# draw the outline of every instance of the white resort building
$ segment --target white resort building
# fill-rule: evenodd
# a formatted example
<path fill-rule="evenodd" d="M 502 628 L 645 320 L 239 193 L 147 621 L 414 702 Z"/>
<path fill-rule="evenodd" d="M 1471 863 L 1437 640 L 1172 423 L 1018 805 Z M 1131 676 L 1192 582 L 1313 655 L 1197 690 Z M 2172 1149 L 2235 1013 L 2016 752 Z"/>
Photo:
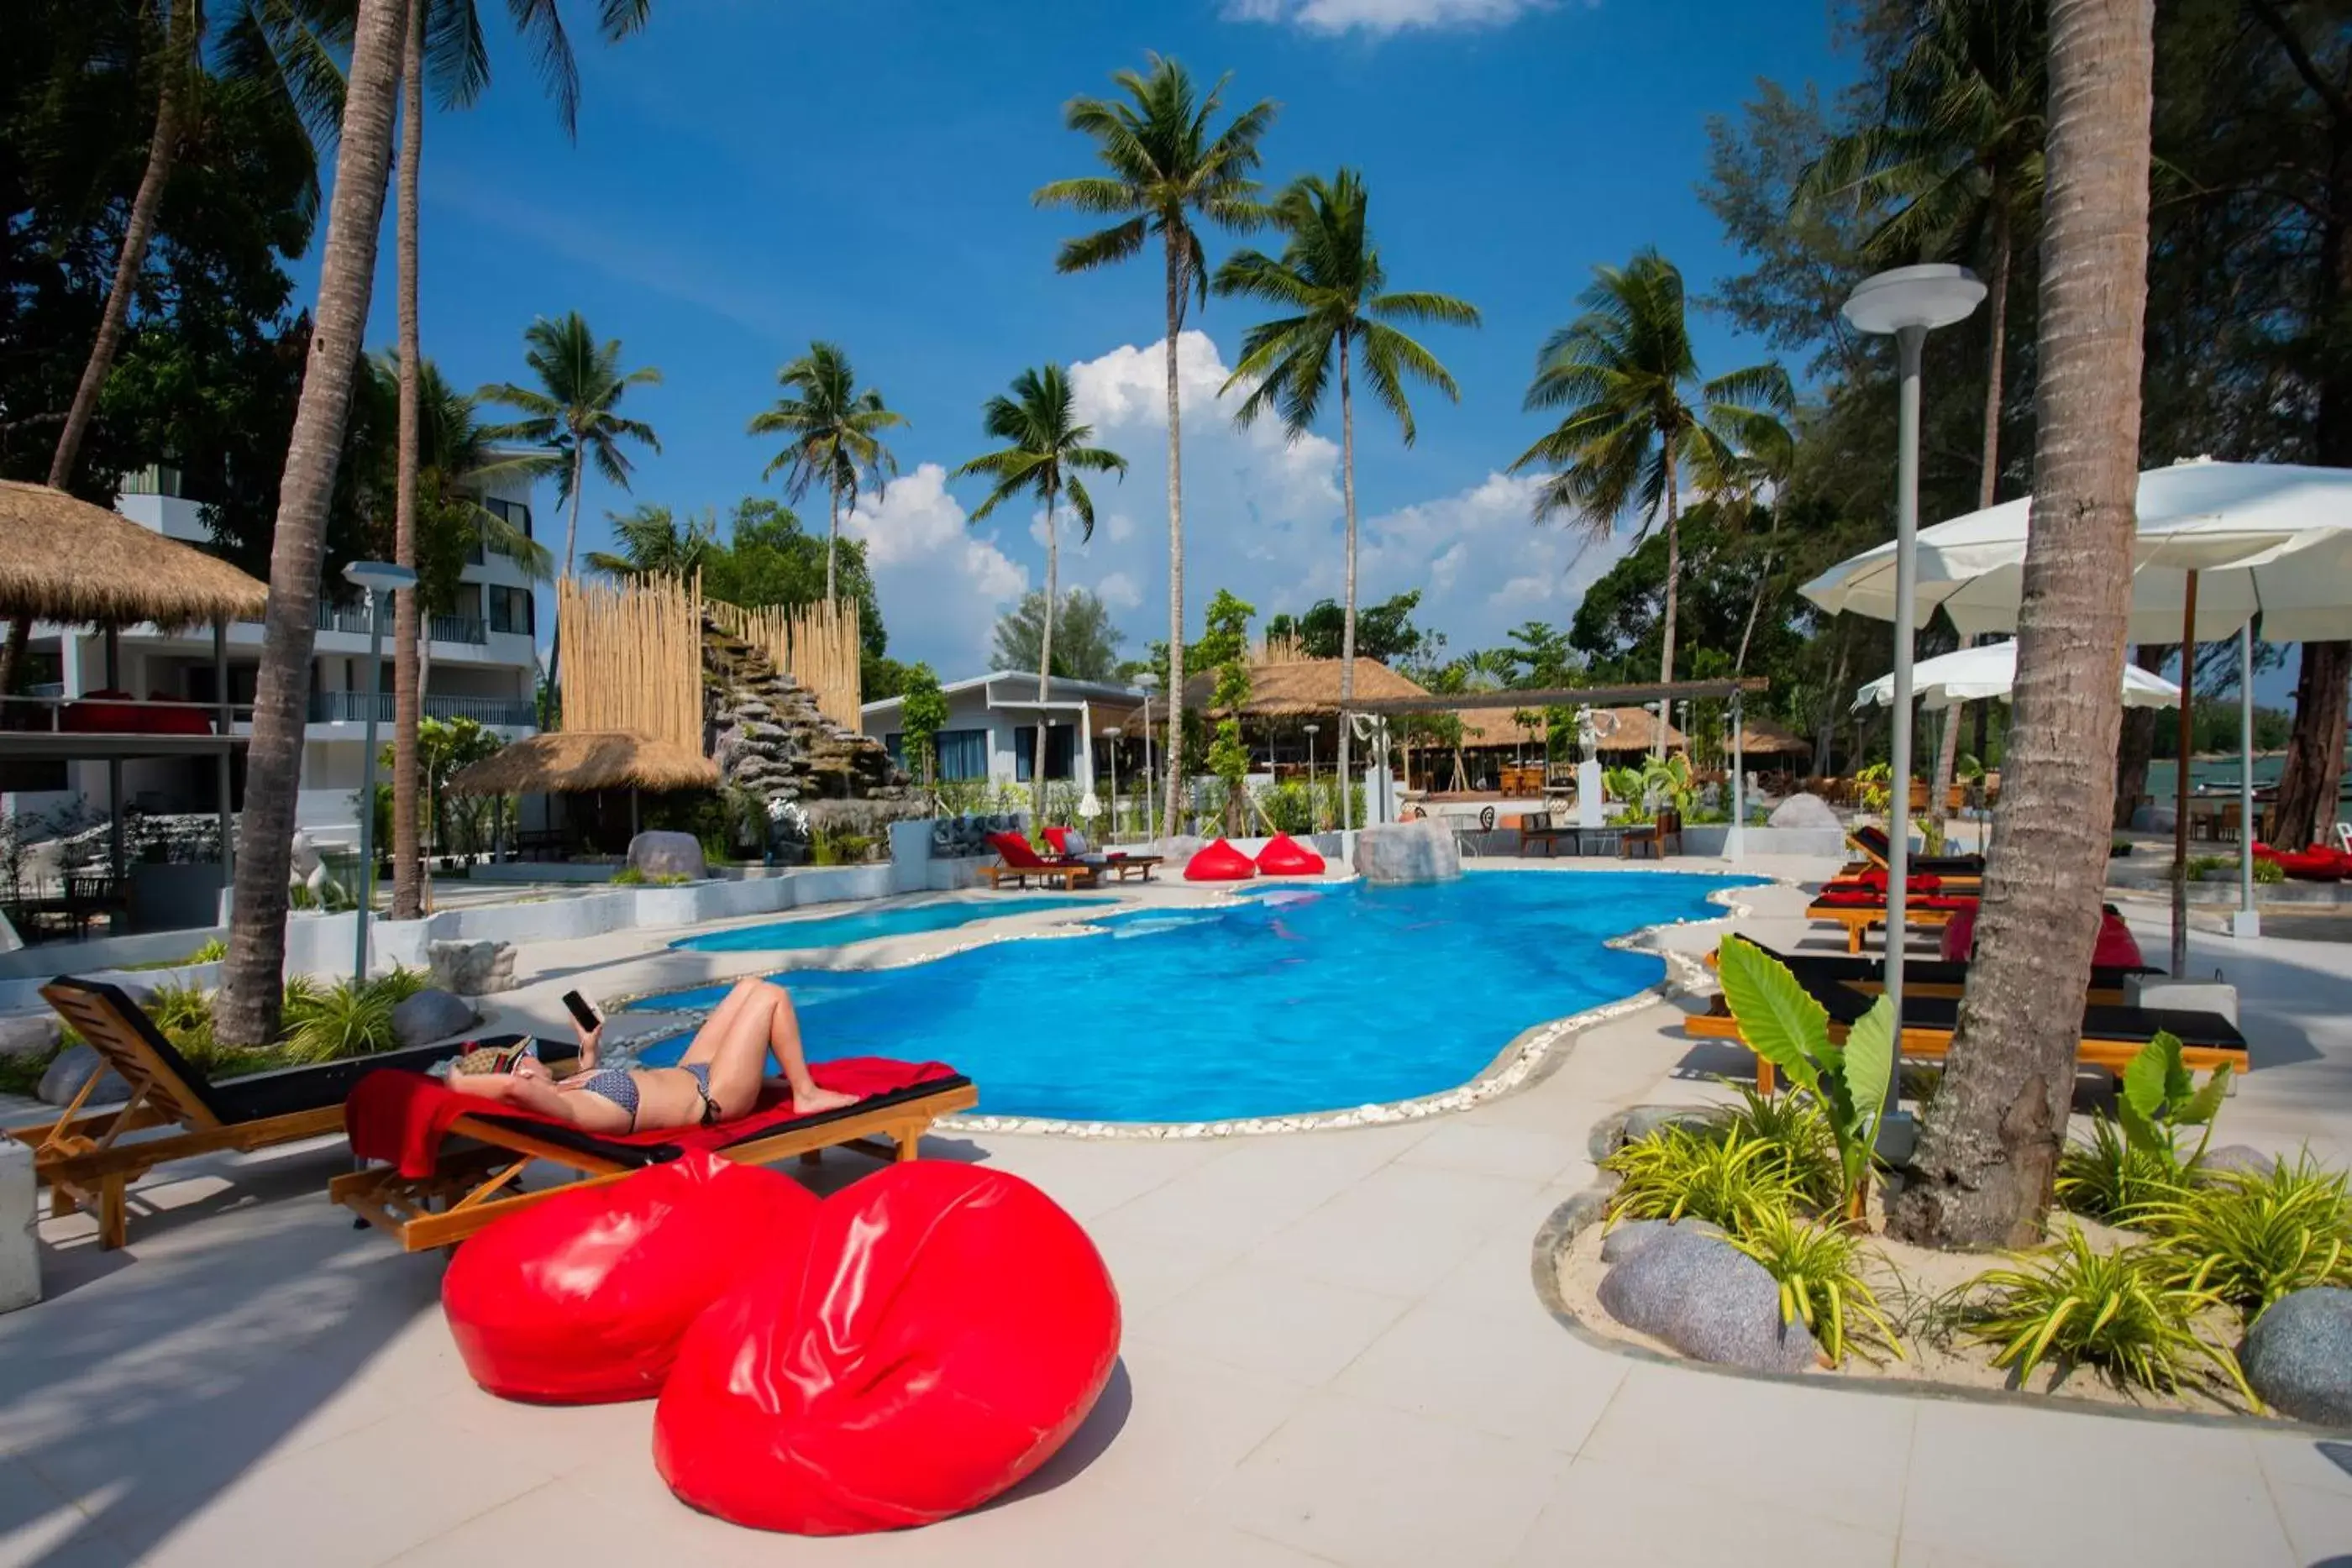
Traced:
<path fill-rule="evenodd" d="M 509 740 L 535 730 L 535 610 L 531 585 L 512 559 L 478 545 L 465 568 L 458 612 L 433 619 L 423 712 L 428 718 L 473 718 Z M 369 695 L 369 612 L 362 603 L 341 608 L 323 599 L 319 612 L 297 823 L 321 844 L 356 841 L 366 708 L 373 700 L 386 745 L 393 714 L 392 661 L 387 644 L 375 695 Z M 31 643 L 37 695 L 73 700 L 110 692 L 138 699 L 216 703 L 213 632 L 207 626 L 167 635 L 151 624 L 125 628 L 115 639 L 110 673 L 108 638 L 92 628 L 36 623 Z M 32 817 L 80 808 L 93 817 L 110 811 L 107 761 L 0 761 L 0 816 Z M 123 762 L 123 803 L 145 814 L 218 811 L 218 771 L 212 758 L 162 757 Z M 156 465 L 125 478 L 116 510 L 150 530 L 201 547 L 212 542 L 198 503 L 183 496 L 176 469 Z M 253 700 L 264 627 L 243 620 L 226 629 L 227 700 L 241 707 Z M 492 486 L 484 504 L 529 535 L 533 525 L 528 480 Z M 238 748 L 230 767 L 231 808 L 241 807 L 246 758 Z M 248 733 L 249 720 L 239 718 L 236 732 Z"/>
<path fill-rule="evenodd" d="M 1034 768 L 1036 729 L 1042 712 L 1047 725 L 1047 779 L 1096 779 L 1098 755 L 1107 762 L 1109 747 L 1104 730 L 1119 728 L 1142 709 L 1147 694 L 1126 685 L 1056 678 L 1052 684 L 1052 700 L 1040 704 L 1034 673 L 997 671 L 942 685 L 949 715 L 936 739 L 941 782 L 986 780 L 992 784 L 1030 783 Z M 885 744 L 894 761 L 904 767 L 901 700 L 894 697 L 862 705 L 864 734 Z"/>

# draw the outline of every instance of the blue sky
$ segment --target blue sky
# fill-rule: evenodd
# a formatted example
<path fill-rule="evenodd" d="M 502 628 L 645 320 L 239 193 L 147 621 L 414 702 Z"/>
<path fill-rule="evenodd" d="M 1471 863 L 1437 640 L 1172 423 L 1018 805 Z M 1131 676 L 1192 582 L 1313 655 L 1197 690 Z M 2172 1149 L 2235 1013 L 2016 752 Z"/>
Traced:
<path fill-rule="evenodd" d="M 1531 617 L 1562 623 L 1612 550 L 1527 521 L 1526 484 L 1501 472 L 1541 429 L 1518 405 L 1541 337 L 1569 319 L 1594 266 L 1655 244 L 1701 288 L 1737 262 L 1692 191 L 1705 171 L 1706 118 L 1736 111 L 1759 75 L 1835 87 L 1854 65 L 1831 49 L 1828 7 L 1696 0 L 1667 6 L 1624 0 L 1105 0 L 1007 6 L 963 0 L 863 0 L 856 5 L 669 0 L 643 35 L 609 49 L 584 39 L 579 142 L 567 143 L 521 53 L 493 30 L 494 85 L 476 109 L 426 123 L 423 305 L 425 350 L 460 386 L 520 375 L 520 332 L 534 316 L 574 309 L 666 380 L 629 399 L 664 444 L 640 459 L 632 496 L 592 484 L 583 506 L 583 549 L 605 542 L 604 512 L 646 499 L 692 511 L 761 492 L 769 451 L 743 427 L 774 395 L 774 371 L 814 338 L 835 340 L 913 425 L 895 443 L 905 476 L 850 524 L 873 548 L 894 655 L 930 660 L 950 679 L 979 669 L 994 617 L 1044 572 L 1035 519 L 1003 512 L 973 528 L 963 515 L 983 491 L 942 474 L 983 448 L 978 410 L 1024 365 L 1069 362 L 1099 438 L 1133 463 L 1125 485 L 1099 488 L 1094 544 L 1066 532 L 1062 580 L 1101 590 L 1136 651 L 1166 630 L 1164 472 L 1157 261 L 1075 278 L 1054 272 L 1055 246 L 1080 224 L 1029 204 L 1037 184 L 1090 169 L 1088 144 L 1060 126 L 1061 105 L 1159 48 L 1206 78 L 1231 71 L 1230 100 L 1278 99 L 1267 179 L 1350 164 L 1364 172 L 1391 286 L 1447 290 L 1481 307 L 1486 327 L 1424 335 L 1463 385 L 1459 407 L 1423 393 L 1415 448 L 1365 410 L 1357 444 L 1365 599 L 1422 586 L 1431 622 L 1465 651 Z M 1213 400 L 1253 308 L 1214 299 L 1184 344 L 1189 620 L 1220 585 L 1274 612 L 1338 591 L 1340 562 L 1336 411 L 1322 439 L 1288 446 L 1272 428 L 1236 434 Z M 1696 330 L 1708 373 L 1763 357 L 1715 319 Z M 391 245 L 385 244 L 371 341 L 392 340 Z M 541 494 L 541 535 L 562 546 L 551 494 Z M 821 497 L 801 509 L 822 530 Z"/>

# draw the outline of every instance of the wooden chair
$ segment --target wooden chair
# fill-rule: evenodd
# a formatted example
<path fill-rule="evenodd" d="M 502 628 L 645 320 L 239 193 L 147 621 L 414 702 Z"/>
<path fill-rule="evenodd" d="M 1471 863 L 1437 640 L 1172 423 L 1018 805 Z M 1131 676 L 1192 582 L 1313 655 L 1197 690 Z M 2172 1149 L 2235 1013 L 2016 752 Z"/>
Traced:
<path fill-rule="evenodd" d="M 1682 834 L 1683 824 L 1679 810 L 1670 807 L 1661 809 L 1651 823 L 1628 826 L 1620 842 L 1620 858 L 1632 858 L 1637 849 L 1649 857 L 1661 858 L 1667 852 L 1666 846 L 1671 841 L 1674 854 L 1683 853 Z"/>
<path fill-rule="evenodd" d="M 1017 887 L 1025 887 L 1030 877 L 1070 889 L 1095 885 L 1098 880 L 1097 866 L 1085 862 L 1066 859 L 1050 861 L 1039 855 L 1022 834 L 1012 831 L 989 834 L 989 841 L 1001 857 L 997 865 L 979 868 L 979 874 L 986 879 L 993 890 L 1009 879 Z"/>
<path fill-rule="evenodd" d="M 50 1185 L 55 1216 L 84 1205 L 97 1209 L 101 1248 L 117 1249 L 127 1241 L 127 1186 L 156 1166 L 223 1150 L 243 1152 L 342 1133 L 344 1098 L 361 1076 L 385 1066 L 421 1069 L 455 1053 L 448 1045 L 425 1046 L 213 1082 L 184 1058 L 128 995 L 113 985 L 61 977 L 42 988 L 42 995 L 130 1089 L 129 1100 L 118 1106 L 83 1113 L 102 1072 L 94 1074 L 55 1122 L 9 1130 L 9 1135 L 34 1147 L 36 1178 Z M 576 1055 L 573 1045 L 542 1042 L 550 1063 Z M 154 1136 L 128 1136 L 168 1128 L 176 1130 Z"/>
<path fill-rule="evenodd" d="M 1559 840 L 1571 831 L 1554 826 L 1552 812 L 1547 810 L 1526 813 L 1519 819 L 1517 852 L 1524 857 L 1530 844 L 1541 844 L 1547 858 L 1550 857 Z"/>

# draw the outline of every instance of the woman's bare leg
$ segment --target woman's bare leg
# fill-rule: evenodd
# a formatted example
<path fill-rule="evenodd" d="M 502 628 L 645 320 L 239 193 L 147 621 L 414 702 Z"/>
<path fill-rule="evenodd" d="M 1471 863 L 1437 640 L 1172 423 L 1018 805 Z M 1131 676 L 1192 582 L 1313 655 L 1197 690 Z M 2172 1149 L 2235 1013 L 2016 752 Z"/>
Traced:
<path fill-rule="evenodd" d="M 724 1117 L 744 1114 L 754 1103 L 772 1059 L 791 1088 L 795 1109 L 804 1114 L 854 1104 L 856 1097 L 819 1088 L 811 1076 L 801 1044 L 796 1015 L 785 989 L 772 983 L 746 980 L 729 998 L 729 1004 L 740 1002 L 719 1030 L 719 1014 L 714 1013 L 679 1064 L 709 1063 L 710 1095 Z"/>

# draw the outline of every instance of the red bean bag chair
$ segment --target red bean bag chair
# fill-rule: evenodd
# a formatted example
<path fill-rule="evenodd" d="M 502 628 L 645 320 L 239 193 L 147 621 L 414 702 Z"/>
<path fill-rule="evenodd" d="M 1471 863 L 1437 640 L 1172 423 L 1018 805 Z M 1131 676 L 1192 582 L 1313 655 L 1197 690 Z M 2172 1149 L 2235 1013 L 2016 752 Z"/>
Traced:
<path fill-rule="evenodd" d="M 1322 875 L 1328 870 L 1325 859 L 1312 848 L 1299 843 L 1286 834 L 1277 833 L 1260 851 L 1255 861 L 1257 872 L 1271 875 Z"/>
<path fill-rule="evenodd" d="M 1257 866 L 1226 839 L 1218 838 L 1195 853 L 1187 863 L 1182 873 L 1184 880 L 1198 882 L 1218 882 L 1245 880 L 1256 875 Z"/>
<path fill-rule="evenodd" d="M 805 1250 L 756 1274 L 713 1305 L 690 1329 L 656 1408 L 653 1453 L 662 1478 L 690 1506 L 744 1526 L 810 1535 L 847 1534 L 929 1524 L 981 1505 L 1036 1470 L 1083 1422 L 1108 1382 L 1119 1347 L 1120 1314 L 1115 1290 L 1097 1249 L 1078 1224 L 1034 1186 L 1001 1171 L 949 1162 L 918 1161 L 885 1167 L 819 1205 Z"/>
<path fill-rule="evenodd" d="M 796 1254 L 819 1204 L 814 1195 L 778 1171 L 694 1152 L 613 1183 L 573 1188 L 492 1223 L 459 1247 L 443 1280 L 444 1312 L 468 1373 L 487 1391 L 514 1399 L 559 1405 L 649 1398 L 658 1393 L 689 1325 L 751 1267 L 782 1253 Z"/>
<path fill-rule="evenodd" d="M 2108 905 L 2103 911 L 2102 921 L 2092 961 L 2093 968 L 2139 968 L 2145 967 L 2141 948 L 2118 911 Z M 1972 909 L 1956 914 L 1941 931 L 1940 956 L 1947 961 L 1968 962 L 1974 952 L 1976 912 Z"/>
<path fill-rule="evenodd" d="M 2286 876 L 2294 880 L 2319 882 L 2342 881 L 2347 872 L 2347 858 L 2342 852 L 2320 843 L 2315 843 L 2299 852 L 2282 852 L 2265 844 L 2256 843 L 2252 852 L 2254 858 L 2270 860 L 2279 864 Z"/>

